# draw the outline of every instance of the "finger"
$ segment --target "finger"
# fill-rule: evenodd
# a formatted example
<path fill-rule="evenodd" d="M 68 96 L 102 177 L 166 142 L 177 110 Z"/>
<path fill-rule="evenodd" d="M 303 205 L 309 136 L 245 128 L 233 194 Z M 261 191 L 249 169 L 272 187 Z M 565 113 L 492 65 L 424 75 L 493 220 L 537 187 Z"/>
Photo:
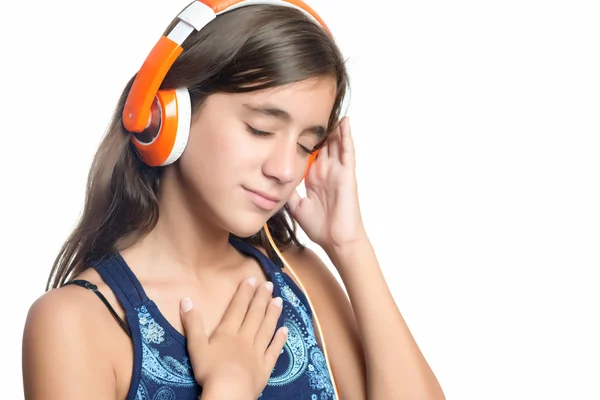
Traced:
<path fill-rule="evenodd" d="M 233 297 L 219 325 L 218 329 L 225 329 L 229 331 L 238 332 L 241 325 L 244 319 L 250 303 L 254 295 L 256 288 L 256 278 L 252 277 L 252 278 L 247 279 L 241 283 Z"/>
<path fill-rule="evenodd" d="M 255 338 L 255 344 L 262 350 L 266 349 L 272 339 L 280 315 L 282 311 L 282 300 L 280 296 L 270 301 L 264 318 Z"/>
<path fill-rule="evenodd" d="M 247 312 L 244 320 L 240 329 L 240 333 L 243 335 L 254 339 L 259 328 L 265 316 L 268 304 L 272 297 L 273 287 L 273 282 L 268 281 L 257 289 Z"/>
<path fill-rule="evenodd" d="M 205 349 L 208 345 L 208 338 L 206 335 L 202 317 L 199 309 L 194 306 L 190 298 L 183 298 L 180 303 L 180 314 L 184 330 L 188 345 L 188 350 L 193 360 L 194 358 L 193 354 L 203 354 Z"/>
<path fill-rule="evenodd" d="M 355 150 L 354 143 L 352 138 L 350 125 L 348 116 L 346 116 L 342 122 L 341 127 L 341 157 L 340 159 L 343 165 L 353 167 L 355 163 Z"/>
<path fill-rule="evenodd" d="M 334 160 L 339 160 L 339 156 L 341 151 L 340 146 L 341 146 L 340 139 L 341 141 L 340 134 L 340 125 L 338 125 L 334 131 L 333 131 L 328 139 L 328 146 L 329 152 L 328 156 Z"/>
<path fill-rule="evenodd" d="M 320 149 L 317 160 L 315 160 L 315 162 L 319 159 L 321 164 L 329 158 L 329 136 L 326 141 L 323 144 Z"/>
<path fill-rule="evenodd" d="M 288 337 L 289 331 L 287 327 L 283 325 L 276 333 L 271 344 L 265 353 L 265 363 L 266 373 L 270 375 L 284 347 Z"/>
<path fill-rule="evenodd" d="M 297 190 L 294 190 L 291 195 L 287 202 L 288 207 L 293 216 L 299 206 L 302 199 L 300 195 Z"/>
<path fill-rule="evenodd" d="M 326 153 L 328 158 L 333 157 L 331 146 L 332 141 L 333 143 L 333 138 L 340 128 L 340 121 L 338 121 L 336 125 L 333 128 L 327 137 L 324 148 L 326 149 L 325 153 Z M 335 151 L 335 149 L 332 150 Z"/>

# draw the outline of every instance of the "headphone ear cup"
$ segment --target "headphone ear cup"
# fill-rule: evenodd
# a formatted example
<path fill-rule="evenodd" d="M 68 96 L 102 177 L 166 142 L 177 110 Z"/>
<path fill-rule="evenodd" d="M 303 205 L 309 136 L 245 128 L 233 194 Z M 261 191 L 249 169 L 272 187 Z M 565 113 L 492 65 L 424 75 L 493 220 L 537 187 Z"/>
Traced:
<path fill-rule="evenodd" d="M 311 166 L 316 159 L 319 152 L 319 150 L 317 150 L 315 151 L 309 155 L 308 160 L 307 166 L 304 174 L 302 180 L 304 180 L 308 174 L 309 171 Z"/>
<path fill-rule="evenodd" d="M 191 102 L 187 88 L 163 90 L 158 92 L 152 104 L 150 118 L 147 128 L 141 132 L 132 134 L 132 141 L 141 159 L 149 166 L 166 166 L 176 161 L 181 156 L 188 142 L 191 123 Z"/>

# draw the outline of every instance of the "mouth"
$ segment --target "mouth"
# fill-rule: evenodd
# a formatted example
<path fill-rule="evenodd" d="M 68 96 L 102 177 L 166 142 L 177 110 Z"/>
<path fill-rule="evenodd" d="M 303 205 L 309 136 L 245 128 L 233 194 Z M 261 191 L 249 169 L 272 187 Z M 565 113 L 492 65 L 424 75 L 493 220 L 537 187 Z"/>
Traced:
<path fill-rule="evenodd" d="M 249 196 L 251 202 L 257 207 L 267 211 L 272 211 L 277 205 L 281 200 L 276 197 L 260 191 L 253 190 L 243 187 Z"/>

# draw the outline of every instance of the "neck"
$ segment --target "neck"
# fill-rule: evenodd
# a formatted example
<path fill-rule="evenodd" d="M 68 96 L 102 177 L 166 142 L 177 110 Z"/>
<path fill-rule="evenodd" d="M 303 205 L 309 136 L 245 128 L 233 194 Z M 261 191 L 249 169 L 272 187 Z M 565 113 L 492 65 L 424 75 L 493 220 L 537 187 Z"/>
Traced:
<path fill-rule="evenodd" d="M 242 257 L 238 251 L 229 243 L 229 232 L 219 226 L 209 213 L 204 211 L 208 209 L 197 196 L 179 191 L 169 184 L 169 180 L 165 179 L 161 182 L 162 189 L 159 194 L 159 217 L 156 225 L 150 233 L 131 247 L 123 251 L 123 256 L 130 259 L 134 264 L 147 266 L 153 270 L 153 274 L 165 272 L 169 275 L 192 274 L 198 275 L 213 274 L 238 264 Z"/>

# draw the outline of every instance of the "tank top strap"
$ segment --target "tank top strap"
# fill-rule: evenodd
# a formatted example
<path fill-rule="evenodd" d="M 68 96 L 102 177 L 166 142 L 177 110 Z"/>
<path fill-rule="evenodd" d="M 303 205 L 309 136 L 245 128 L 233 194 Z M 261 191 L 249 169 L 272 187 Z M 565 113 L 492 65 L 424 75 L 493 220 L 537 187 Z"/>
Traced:
<path fill-rule="evenodd" d="M 99 273 L 104 281 L 111 289 L 123 307 L 133 309 L 147 302 L 148 298 L 139 281 L 120 254 L 117 252 L 107 255 L 98 261 L 92 263 L 92 267 Z"/>

